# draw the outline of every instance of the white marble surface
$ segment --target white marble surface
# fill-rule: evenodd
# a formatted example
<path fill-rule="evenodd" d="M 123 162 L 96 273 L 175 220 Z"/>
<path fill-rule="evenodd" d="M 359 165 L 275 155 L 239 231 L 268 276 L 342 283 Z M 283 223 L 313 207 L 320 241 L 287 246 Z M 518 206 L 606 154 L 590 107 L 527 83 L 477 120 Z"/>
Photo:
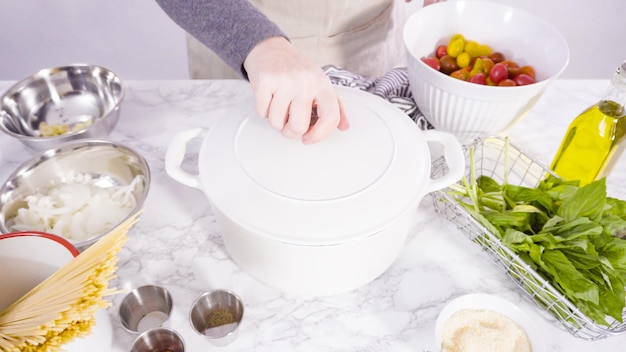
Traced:
<path fill-rule="evenodd" d="M 435 351 L 434 328 L 435 319 L 445 303 L 462 294 L 474 292 L 491 293 L 516 302 L 535 319 L 547 342 L 546 351 L 624 351 L 626 335 L 590 342 L 574 337 L 543 318 L 499 269 L 453 225 L 434 213 L 430 197 L 423 199 L 418 212 L 418 221 L 414 224 L 401 255 L 389 270 L 373 282 L 352 292 L 330 297 L 309 299 L 287 295 L 265 286 L 237 268 L 226 253 L 208 201 L 200 191 L 181 185 L 166 175 L 163 162 L 165 151 L 172 136 L 179 131 L 207 125 L 229 107 L 251 97 L 246 83 L 241 81 L 130 81 L 119 124 L 109 138 L 130 145 L 149 161 L 153 178 L 144 214 L 130 234 L 129 242 L 120 255 L 118 287 L 131 288 L 147 283 L 162 285 L 170 290 L 174 300 L 174 312 L 168 324 L 181 333 L 190 351 Z M 549 163 L 570 120 L 599 97 L 609 82 L 602 80 L 558 80 L 548 91 L 526 118 L 507 132 L 513 142 L 543 163 Z M 237 339 L 232 345 L 222 348 L 212 347 L 192 330 L 188 320 L 188 312 L 192 302 L 202 292 L 217 288 L 232 289 L 245 301 L 245 317 Z M 0 134 L 0 179 L 4 179 L 33 154 L 16 141 Z M 123 330 L 117 317 L 117 308 L 122 296 L 115 296 L 109 312 L 114 328 L 113 351 L 127 351 L 135 336 Z M 626 161 L 624 156 L 609 179 L 609 195 L 626 199 Z M 184 164 L 192 171 L 197 162 L 196 156 L 190 155 Z M 12 82 L 0 81 L 0 91 L 6 90 Z"/>

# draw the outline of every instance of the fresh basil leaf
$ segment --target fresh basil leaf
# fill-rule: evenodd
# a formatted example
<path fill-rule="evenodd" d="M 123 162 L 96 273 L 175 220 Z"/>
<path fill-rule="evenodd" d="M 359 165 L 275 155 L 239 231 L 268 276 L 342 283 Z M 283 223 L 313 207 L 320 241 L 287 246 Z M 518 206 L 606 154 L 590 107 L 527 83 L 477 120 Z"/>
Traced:
<path fill-rule="evenodd" d="M 622 219 L 622 218 L 616 215 L 605 215 L 600 221 L 600 223 L 608 234 L 615 237 L 622 238 L 626 238 L 626 219 Z"/>
<path fill-rule="evenodd" d="M 612 265 L 615 268 L 623 273 L 622 275 L 626 275 L 626 241 L 621 239 L 613 238 L 606 246 L 602 247 L 596 247 L 602 256 L 606 258 Z"/>
<path fill-rule="evenodd" d="M 548 213 L 550 216 L 555 213 L 556 207 L 550 195 L 538 189 L 511 185 L 506 185 L 503 187 L 504 193 L 504 197 L 513 204 L 531 204 L 539 208 L 543 211 Z"/>
<path fill-rule="evenodd" d="M 497 211 L 488 210 L 481 213 L 489 222 L 496 226 L 505 227 L 510 227 L 515 228 L 522 231 L 530 228 L 529 217 L 529 213 L 524 213 L 508 211 L 499 212 Z"/>
<path fill-rule="evenodd" d="M 477 179 L 477 184 L 480 189 L 484 192 L 487 193 L 496 192 L 498 193 L 502 191 L 502 187 L 498 182 L 488 176 L 482 175 Z"/>
<path fill-rule="evenodd" d="M 596 220 L 601 217 L 606 199 L 606 183 L 604 178 L 591 183 L 579 189 L 570 197 L 564 200 L 556 213 L 570 222 L 580 217 L 586 217 L 592 220 Z"/>
<path fill-rule="evenodd" d="M 562 237 L 566 239 L 570 239 L 582 236 L 596 236 L 601 234 L 603 230 L 601 226 L 587 218 L 577 218 L 572 221 L 566 222 L 562 222 L 557 225 L 548 227 L 546 225 L 540 232 L 548 232 Z"/>
<path fill-rule="evenodd" d="M 619 275 L 609 276 L 611 284 L 602 287 L 600 291 L 600 302 L 603 302 L 598 308 L 602 310 L 607 315 L 621 323 L 623 318 L 623 310 L 625 305 L 624 284 L 624 280 Z"/>
<path fill-rule="evenodd" d="M 615 198 L 609 197 L 606 198 L 606 203 L 609 207 L 605 210 L 604 214 L 607 215 L 614 215 L 626 220 L 626 201 Z"/>
<path fill-rule="evenodd" d="M 565 248 L 561 250 L 562 252 L 579 271 L 585 270 L 589 270 L 601 266 L 600 256 L 597 255 L 597 253 L 591 254 L 585 251 L 580 249 L 580 247 L 571 247 L 569 248 Z"/>
<path fill-rule="evenodd" d="M 502 239 L 502 243 L 507 246 L 510 247 L 514 245 L 518 245 L 525 244 L 528 246 L 534 242 L 529 236 L 522 232 L 517 230 L 511 229 L 507 229 Z"/>
<path fill-rule="evenodd" d="M 595 304 L 599 304 L 599 290 L 597 285 L 576 269 L 576 268 L 561 251 L 555 250 L 545 250 L 541 257 L 544 263 L 544 268 L 551 276 L 555 278 L 556 283 L 560 286 L 571 296 L 582 300 L 591 302 Z"/>
<path fill-rule="evenodd" d="M 556 215 L 552 217 L 544 224 L 544 229 L 548 229 L 545 231 L 550 231 L 549 229 L 557 226 L 565 221 L 565 219 L 557 215 Z"/>

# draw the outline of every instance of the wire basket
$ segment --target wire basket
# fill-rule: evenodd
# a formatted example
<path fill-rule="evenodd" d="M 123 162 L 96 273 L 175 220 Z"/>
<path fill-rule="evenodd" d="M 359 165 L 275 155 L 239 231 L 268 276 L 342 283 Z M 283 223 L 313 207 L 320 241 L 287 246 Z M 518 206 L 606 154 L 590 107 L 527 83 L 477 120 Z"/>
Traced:
<path fill-rule="evenodd" d="M 458 227 L 470 240 L 479 245 L 495 264 L 503 270 L 544 314 L 550 320 L 556 320 L 559 326 L 575 336 L 587 340 L 596 340 L 626 332 L 626 323 L 612 321 L 610 326 L 599 325 L 582 312 L 552 285 L 511 250 L 502 244 L 497 236 L 489 231 L 477 221 L 443 189 L 432 193 L 435 209 Z M 504 183 L 504 175 L 508 172 L 507 183 L 521 186 L 534 187 L 551 171 L 523 153 L 520 149 L 509 143 L 507 154 L 505 149 L 506 141 L 500 138 L 494 137 L 476 140 L 474 144 L 466 147 L 466 175 L 470 174 L 469 155 L 469 148 L 474 147 L 474 157 L 476 177 L 483 175 L 488 176 L 501 183 Z M 434 179 L 446 173 L 445 160 L 439 159 L 433 162 L 432 175 Z M 626 321 L 626 313 L 623 320 Z"/>

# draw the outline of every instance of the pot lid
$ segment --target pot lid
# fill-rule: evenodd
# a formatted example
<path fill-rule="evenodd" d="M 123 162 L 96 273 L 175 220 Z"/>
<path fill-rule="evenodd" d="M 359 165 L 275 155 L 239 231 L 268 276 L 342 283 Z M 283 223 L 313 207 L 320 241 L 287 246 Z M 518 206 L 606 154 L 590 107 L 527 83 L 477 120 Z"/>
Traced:
<path fill-rule="evenodd" d="M 219 211 L 243 228 L 279 241 L 305 245 L 330 245 L 368 236 L 379 232 L 410 211 L 415 211 L 417 204 L 422 197 L 430 175 L 430 151 L 421 131 L 413 121 L 393 105 L 379 97 L 353 88 L 335 87 L 341 98 L 351 126 L 347 131 L 335 131 L 320 143 L 305 145 L 298 139 L 287 139 L 256 114 L 253 100 L 234 108 L 210 128 L 200 148 L 199 169 L 201 184 L 215 211 Z"/>

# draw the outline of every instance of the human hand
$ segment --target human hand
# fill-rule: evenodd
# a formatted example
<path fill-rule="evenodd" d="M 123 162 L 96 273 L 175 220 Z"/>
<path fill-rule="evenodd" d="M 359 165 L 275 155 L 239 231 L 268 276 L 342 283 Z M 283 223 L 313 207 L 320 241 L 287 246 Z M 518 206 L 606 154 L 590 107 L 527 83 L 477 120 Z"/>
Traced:
<path fill-rule="evenodd" d="M 295 48 L 284 37 L 272 37 L 263 41 L 253 48 L 244 62 L 244 67 L 247 72 L 250 83 L 255 96 L 256 110 L 259 115 L 266 118 L 272 127 L 282 132 L 284 136 L 291 138 L 301 138 L 303 143 L 307 144 L 319 142 L 330 134 L 334 129 L 345 130 L 349 128 L 349 124 L 342 107 L 340 98 L 336 95 L 328 78 L 323 71 Z M 311 120 L 313 107 L 316 107 L 317 119 Z"/>

